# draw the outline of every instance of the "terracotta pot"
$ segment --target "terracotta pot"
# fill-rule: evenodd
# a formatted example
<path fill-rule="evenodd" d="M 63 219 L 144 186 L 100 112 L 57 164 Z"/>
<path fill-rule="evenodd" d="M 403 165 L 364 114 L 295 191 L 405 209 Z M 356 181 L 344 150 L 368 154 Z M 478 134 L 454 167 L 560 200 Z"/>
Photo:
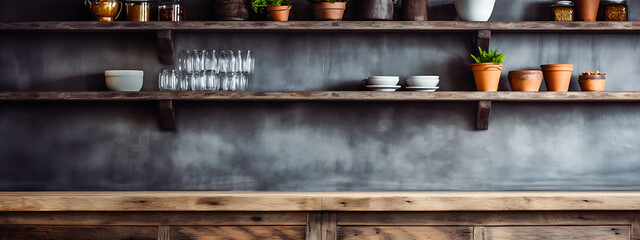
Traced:
<path fill-rule="evenodd" d="M 318 3 L 313 3 L 312 7 L 315 20 L 330 20 L 337 21 L 342 20 L 346 6 L 346 2 L 337 2 L 333 3 L 327 2 L 322 2 Z"/>
<path fill-rule="evenodd" d="M 428 0 L 403 0 L 402 2 L 403 20 L 412 21 L 428 21 Z"/>
<path fill-rule="evenodd" d="M 356 9 L 358 18 L 362 20 L 393 20 L 394 10 L 394 5 L 393 0 L 358 0 L 357 4 L 358 4 Z"/>
<path fill-rule="evenodd" d="M 503 65 L 495 63 L 472 63 L 470 65 L 473 72 L 476 85 L 478 91 L 492 92 L 496 92 L 498 90 L 499 82 Z"/>
<path fill-rule="evenodd" d="M 573 68 L 573 64 L 550 64 L 548 65 L 541 65 L 542 70 L 544 74 L 545 83 L 548 91 L 564 92 L 568 91 L 571 79 Z"/>
<path fill-rule="evenodd" d="M 603 75 L 581 75 L 579 78 L 579 83 L 582 91 L 590 91 L 601 92 L 605 90 L 606 77 Z"/>
<path fill-rule="evenodd" d="M 590 22 L 596 21 L 600 0 L 574 0 L 577 9 L 578 19 L 579 20 L 588 21 L 592 21 Z"/>
<path fill-rule="evenodd" d="M 536 92 L 538 92 L 542 83 L 543 75 L 542 71 L 538 70 L 523 70 L 521 71 L 509 71 L 508 76 L 509 82 L 513 91 Z"/>
<path fill-rule="evenodd" d="M 267 7 L 267 10 L 269 15 L 269 19 L 273 21 L 288 21 L 291 8 L 290 4 L 285 6 L 271 6 Z"/>

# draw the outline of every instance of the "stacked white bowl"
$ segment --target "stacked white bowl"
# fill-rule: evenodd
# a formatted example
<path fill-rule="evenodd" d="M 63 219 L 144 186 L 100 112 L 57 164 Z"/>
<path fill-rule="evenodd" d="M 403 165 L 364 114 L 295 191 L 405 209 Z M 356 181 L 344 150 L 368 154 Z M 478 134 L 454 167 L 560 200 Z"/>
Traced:
<path fill-rule="evenodd" d="M 398 84 L 400 80 L 400 76 L 371 76 L 366 80 L 367 84 L 366 88 L 370 90 L 377 91 L 395 91 L 400 88 L 402 87 L 398 85 Z"/>
<path fill-rule="evenodd" d="M 433 92 L 440 88 L 436 85 L 438 85 L 440 80 L 438 76 L 411 76 L 406 79 L 407 86 L 406 88 L 407 90 L 425 92 Z"/>

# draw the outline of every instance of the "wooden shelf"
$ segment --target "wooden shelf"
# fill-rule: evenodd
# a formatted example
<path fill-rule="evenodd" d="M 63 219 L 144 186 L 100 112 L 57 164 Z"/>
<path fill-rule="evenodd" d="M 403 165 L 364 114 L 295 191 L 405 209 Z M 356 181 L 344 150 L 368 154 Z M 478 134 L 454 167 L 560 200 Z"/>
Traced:
<path fill-rule="evenodd" d="M 262 91 L 248 92 L 201 91 L 167 92 L 151 91 L 147 92 L 0 92 L 0 101 L 151 101 L 158 101 L 162 129 L 169 130 L 175 130 L 175 114 L 174 101 L 289 101 L 312 102 L 350 101 L 359 102 L 371 101 L 386 102 L 477 102 L 478 106 L 477 110 L 476 129 L 481 130 L 488 130 L 492 102 L 640 102 L 640 92 L 540 92 L 536 93 L 520 92 L 472 92 L 454 91 L 432 92 L 408 92 L 404 91 L 394 92 L 348 91 Z"/>
<path fill-rule="evenodd" d="M 151 211 L 568 211 L 591 210 L 640 210 L 640 192 L 625 191 L 617 192 L 549 192 L 543 191 L 521 192 L 221 192 L 201 191 L 187 192 L 182 192 L 0 192 L 0 211 Z"/>
<path fill-rule="evenodd" d="M 126 22 L 122 21 L 114 22 L 74 21 L 76 22 L 28 22 L 0 23 L 0 30 L 5 31 L 70 31 L 93 32 L 139 32 L 167 30 L 181 32 L 261 32 L 265 31 L 294 32 L 313 32 L 318 31 L 325 32 L 329 31 L 338 32 L 431 32 L 435 31 L 456 32 L 471 32 L 481 30 L 488 30 L 498 32 L 591 32 L 631 32 L 640 31 L 640 22 L 633 21 L 625 22 L 565 22 L 543 21 L 493 22 L 441 21 L 312 21 L 292 21 L 286 22 L 264 21 L 213 21 L 157 22 Z"/>

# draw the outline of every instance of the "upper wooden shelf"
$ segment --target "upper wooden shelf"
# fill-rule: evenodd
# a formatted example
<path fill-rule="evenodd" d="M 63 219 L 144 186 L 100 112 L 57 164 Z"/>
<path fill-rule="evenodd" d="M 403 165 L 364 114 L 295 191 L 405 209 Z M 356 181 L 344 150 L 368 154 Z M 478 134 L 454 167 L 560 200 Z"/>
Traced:
<path fill-rule="evenodd" d="M 355 91 L 247 91 L 238 92 L 218 91 L 193 91 L 171 92 L 150 91 L 136 92 L 100 92 L 93 91 L 89 92 L 0 92 L 0 101 L 164 101 L 168 100 L 185 101 L 418 101 L 433 102 L 440 101 L 461 102 L 484 101 L 513 102 L 640 102 L 640 92 L 539 92 L 535 93 L 506 91 L 502 92 L 451 91 L 431 92 L 411 92 L 407 91 L 389 92 Z"/>
<path fill-rule="evenodd" d="M 92 32 L 131 31 L 136 32 L 169 30 L 181 32 L 259 32 L 263 31 L 296 32 L 314 32 L 319 31 L 342 32 L 346 31 L 353 32 L 426 32 L 440 31 L 459 32 L 468 32 L 482 30 L 489 30 L 499 32 L 590 32 L 596 31 L 601 32 L 629 32 L 640 31 L 640 22 L 633 21 L 627 22 L 565 22 L 543 21 L 493 22 L 438 21 L 306 21 L 292 21 L 286 22 L 264 21 L 223 21 L 201 22 L 192 21 L 178 22 L 126 22 L 122 21 L 114 22 L 77 21 L 73 22 L 28 22 L 0 23 L 0 31 L 75 31 Z"/>
<path fill-rule="evenodd" d="M 640 192 L 491 192 L 216 192 L 196 191 L 194 192 L 0 192 L 0 211 L 567 211 L 590 210 L 640 210 Z"/>

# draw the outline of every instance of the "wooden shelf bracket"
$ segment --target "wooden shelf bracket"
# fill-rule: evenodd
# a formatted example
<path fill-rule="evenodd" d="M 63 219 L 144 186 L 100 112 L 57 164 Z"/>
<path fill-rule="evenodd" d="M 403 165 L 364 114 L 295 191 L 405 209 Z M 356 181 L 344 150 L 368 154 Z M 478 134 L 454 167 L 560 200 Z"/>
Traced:
<path fill-rule="evenodd" d="M 160 126 L 162 130 L 175 130 L 175 111 L 174 104 L 173 100 L 163 100 L 159 102 L 160 123 L 161 125 Z"/>
<path fill-rule="evenodd" d="M 478 30 L 476 35 L 475 37 L 475 41 L 476 45 L 481 47 L 483 50 L 488 51 L 490 47 L 491 35 L 491 30 Z"/>
<path fill-rule="evenodd" d="M 489 121 L 491 113 L 491 101 L 478 101 L 478 106 L 476 124 L 476 129 L 479 130 L 488 130 L 489 125 Z"/>
<path fill-rule="evenodd" d="M 161 63 L 169 65 L 175 63 L 174 52 L 174 39 L 172 30 L 158 30 L 157 33 L 158 42 L 159 50 L 159 56 Z"/>

